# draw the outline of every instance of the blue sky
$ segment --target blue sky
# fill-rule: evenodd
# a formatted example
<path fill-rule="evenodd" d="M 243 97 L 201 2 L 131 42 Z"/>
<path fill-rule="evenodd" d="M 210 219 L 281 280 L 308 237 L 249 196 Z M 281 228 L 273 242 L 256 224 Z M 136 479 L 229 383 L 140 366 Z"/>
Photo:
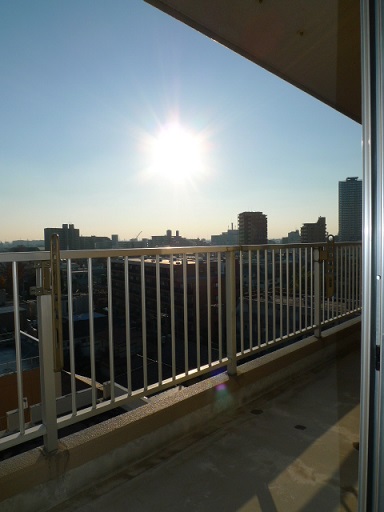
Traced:
<path fill-rule="evenodd" d="M 43 228 L 73 222 L 83 235 L 110 235 L 117 232 L 122 239 L 163 234 L 167 229 L 178 230 L 185 237 L 206 237 L 226 230 L 241 211 L 261 211 L 268 215 L 268 234 L 270 238 L 279 238 L 309 222 L 315 222 L 320 215 L 326 217 L 329 232 L 337 234 L 338 181 L 350 176 L 361 176 L 361 126 L 188 27 L 139 0 L 33 0 L 1 0 L 0 5 L 0 177 L 0 240 L 43 238 Z M 182 180 L 174 180 L 158 169 L 154 171 L 153 145 L 169 122 L 175 122 L 198 141 L 202 168 L 196 175 L 192 171 Z"/>

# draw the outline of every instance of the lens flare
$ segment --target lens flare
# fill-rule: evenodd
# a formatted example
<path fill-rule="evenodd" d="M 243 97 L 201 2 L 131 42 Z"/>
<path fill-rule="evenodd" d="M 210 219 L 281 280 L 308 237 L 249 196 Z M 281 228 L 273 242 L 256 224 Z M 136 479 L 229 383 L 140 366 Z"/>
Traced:
<path fill-rule="evenodd" d="M 207 144 L 206 138 L 202 133 L 198 133 L 176 121 L 171 121 L 160 126 L 158 132 L 154 135 L 148 136 L 145 145 L 149 161 L 148 170 L 148 175 L 150 179 L 156 179 L 167 182 L 176 187 L 184 185 L 194 184 L 205 177 L 207 170 L 206 156 Z"/>

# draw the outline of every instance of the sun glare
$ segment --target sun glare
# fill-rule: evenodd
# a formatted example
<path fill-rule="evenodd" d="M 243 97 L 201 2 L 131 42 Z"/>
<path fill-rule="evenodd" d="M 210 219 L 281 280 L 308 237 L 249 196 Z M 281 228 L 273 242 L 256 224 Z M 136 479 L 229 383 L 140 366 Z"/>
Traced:
<path fill-rule="evenodd" d="M 163 126 L 157 136 L 152 140 L 151 157 L 151 169 L 152 173 L 164 178 L 176 185 L 192 181 L 200 176 L 203 171 L 203 143 L 198 134 L 196 134 L 177 123 L 172 123 Z"/>

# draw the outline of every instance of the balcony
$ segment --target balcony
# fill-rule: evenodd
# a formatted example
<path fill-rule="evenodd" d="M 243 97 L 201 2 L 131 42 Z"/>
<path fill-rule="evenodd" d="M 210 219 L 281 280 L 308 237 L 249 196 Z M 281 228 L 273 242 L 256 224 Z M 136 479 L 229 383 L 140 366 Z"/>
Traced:
<path fill-rule="evenodd" d="M 4 507 L 44 511 L 72 497 L 90 485 L 123 470 L 140 475 L 140 485 L 126 483 L 120 476 L 108 481 L 118 495 L 127 484 L 139 511 L 160 498 L 151 481 L 155 470 L 164 489 L 178 487 L 178 504 L 186 502 L 186 509 L 208 510 L 208 502 L 191 494 L 188 477 L 181 486 L 176 485 L 183 475 L 195 475 L 196 482 L 212 500 L 218 500 L 217 488 L 228 510 L 288 510 L 289 498 L 306 510 L 326 510 L 327 499 L 353 510 L 356 503 L 358 420 L 358 378 L 350 378 L 359 374 L 359 318 L 361 307 L 361 245 L 329 244 L 322 246 L 304 245 L 184 248 L 100 251 L 70 251 L 30 254 L 0 254 L 0 264 L 10 279 L 5 314 L 12 315 L 12 324 L 3 334 L 3 345 L 14 349 L 14 363 L 0 379 L 0 385 L 7 386 L 8 406 L 2 414 L 0 445 L 3 455 L 0 471 Z M 27 368 L 24 355 L 25 346 L 35 347 L 39 360 L 37 368 Z M 104 484 L 95 504 L 119 499 L 108 495 L 109 484 Z M 225 498 L 228 481 L 239 491 L 232 505 Z M 206 478 L 197 477 L 195 466 L 202 468 Z M 144 488 L 153 489 L 144 500 L 140 497 Z M 251 488 L 251 476 L 260 483 L 256 490 Z M 36 299 L 29 297 L 29 287 L 35 288 Z M 346 476 L 345 466 L 351 461 L 351 473 Z M 171 457 L 169 461 L 157 467 L 158 461 Z M 211 511 L 220 502 L 210 501 Z M 164 500 L 163 509 L 171 510 Z M 241 481 L 233 481 L 235 473 Z"/>

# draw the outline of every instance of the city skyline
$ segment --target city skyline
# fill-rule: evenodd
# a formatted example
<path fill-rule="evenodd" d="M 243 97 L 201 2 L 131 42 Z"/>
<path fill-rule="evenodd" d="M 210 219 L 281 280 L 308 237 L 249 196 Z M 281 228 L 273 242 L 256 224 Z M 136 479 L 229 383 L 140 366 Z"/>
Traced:
<path fill-rule="evenodd" d="M 22 0 L 0 6 L 0 50 L 2 58 L 0 164 L 2 183 L 0 195 L 1 240 L 22 239 L 40 239 L 46 225 L 60 226 L 64 223 L 78 224 L 86 235 L 105 236 L 118 233 L 121 239 L 129 240 L 141 232 L 143 239 L 176 228 L 188 238 L 208 238 L 227 229 L 241 211 L 263 211 L 268 217 L 268 238 L 280 238 L 321 216 L 326 217 L 328 232 L 338 234 L 338 182 L 350 176 L 361 176 L 361 126 L 204 36 L 139 0 L 117 0 L 110 6 L 98 0 L 75 2 L 71 0 L 61 5 L 39 0 L 33 3 Z"/>
<path fill-rule="evenodd" d="M 165 229 L 162 233 L 152 234 L 147 237 L 142 236 L 140 231 L 136 236 L 129 239 L 121 238 L 119 233 L 105 233 L 98 235 L 81 233 L 79 225 L 64 223 L 60 226 L 46 226 L 42 237 L 35 238 L 13 239 L 12 237 L 8 240 L 0 240 L 0 244 L 9 245 L 13 243 L 20 243 L 41 242 L 46 245 L 46 250 L 48 250 L 47 241 L 53 233 L 57 233 L 66 244 L 67 235 L 61 236 L 60 233 L 64 231 L 65 233 L 69 231 L 77 232 L 77 238 L 89 239 L 93 238 L 108 239 L 112 242 L 114 239 L 118 242 L 123 242 L 147 240 L 159 238 L 164 238 L 167 236 L 175 236 L 188 240 L 204 240 L 208 242 L 212 239 L 219 237 L 228 233 L 241 232 L 241 228 L 239 223 L 229 225 L 219 233 L 211 233 L 207 238 L 198 236 L 194 238 L 181 236 L 179 229 Z M 268 216 L 262 212 L 247 211 L 249 212 L 243 212 L 238 215 L 238 223 L 240 218 L 257 214 L 265 219 L 265 229 L 268 230 L 267 224 L 268 220 Z M 237 243 L 255 244 L 258 245 L 266 243 L 270 240 L 282 240 L 287 237 L 270 237 L 266 236 L 264 241 L 245 241 Z M 316 223 L 303 223 L 301 227 L 301 231 L 307 226 L 311 224 L 317 224 Z M 329 233 L 325 227 L 324 236 Z M 326 218 L 321 216 L 317 222 L 321 219 L 326 220 Z M 299 229 L 294 232 L 299 234 Z M 292 234 L 290 231 L 287 235 Z M 64 249 L 67 247 L 60 247 Z"/>

